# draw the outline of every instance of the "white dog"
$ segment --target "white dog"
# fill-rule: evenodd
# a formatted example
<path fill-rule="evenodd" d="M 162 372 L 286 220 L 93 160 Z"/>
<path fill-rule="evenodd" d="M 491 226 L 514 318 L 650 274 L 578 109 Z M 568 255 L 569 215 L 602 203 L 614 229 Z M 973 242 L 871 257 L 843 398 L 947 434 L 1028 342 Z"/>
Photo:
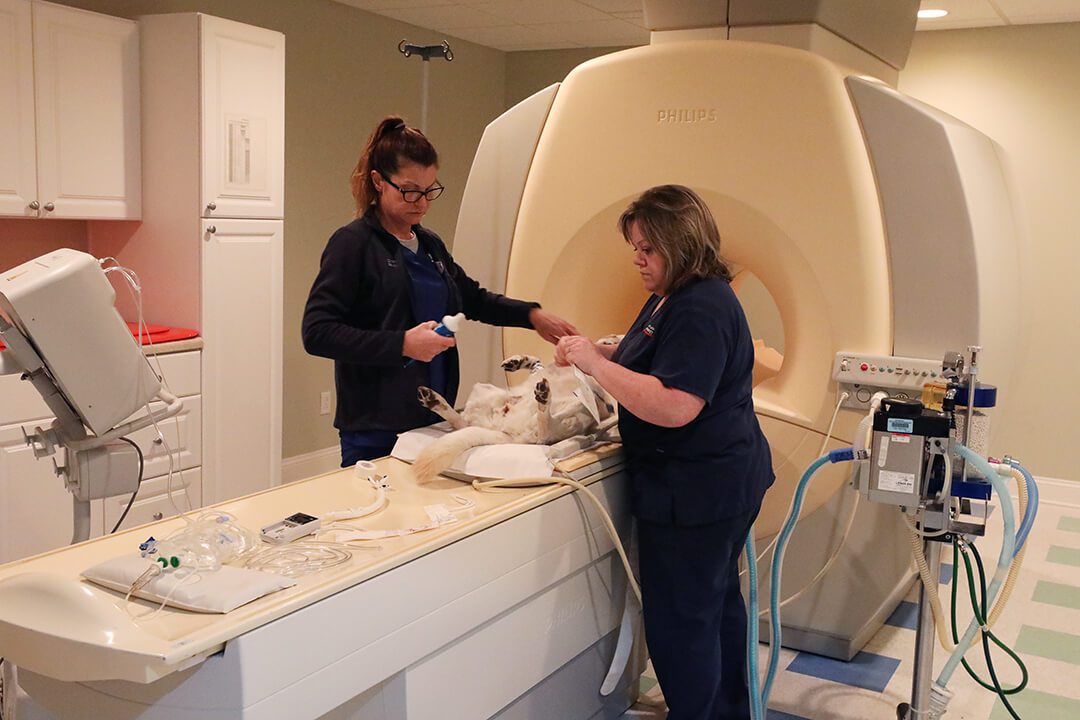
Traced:
<path fill-rule="evenodd" d="M 616 422 L 614 401 L 594 381 L 584 386 L 571 367 L 543 367 L 537 358 L 519 355 L 510 357 L 501 364 L 508 373 L 527 367 L 531 372 L 528 381 L 507 389 L 484 383 L 476 383 L 460 415 L 435 391 L 423 386 L 418 389 L 418 398 L 423 405 L 447 420 L 454 430 L 430 444 L 419 455 L 413 465 L 413 473 L 418 479 L 428 480 L 448 468 L 460 454 L 475 446 L 506 443 L 552 444 L 577 436 L 604 432 Z M 590 411 L 587 402 L 594 406 L 596 416 Z"/>

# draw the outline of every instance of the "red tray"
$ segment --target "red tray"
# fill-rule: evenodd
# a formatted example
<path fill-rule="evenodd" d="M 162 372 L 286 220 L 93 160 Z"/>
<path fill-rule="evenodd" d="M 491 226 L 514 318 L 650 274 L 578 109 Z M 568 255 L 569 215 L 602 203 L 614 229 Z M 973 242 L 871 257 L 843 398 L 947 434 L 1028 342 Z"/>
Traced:
<path fill-rule="evenodd" d="M 198 331 L 191 329 L 171 327 L 146 323 L 141 338 L 141 345 L 147 345 L 151 342 L 156 344 L 198 337 Z M 135 336 L 137 332 L 136 323 L 127 323 L 130 332 Z M 6 349 L 4 343 L 0 341 L 0 350 Z"/>

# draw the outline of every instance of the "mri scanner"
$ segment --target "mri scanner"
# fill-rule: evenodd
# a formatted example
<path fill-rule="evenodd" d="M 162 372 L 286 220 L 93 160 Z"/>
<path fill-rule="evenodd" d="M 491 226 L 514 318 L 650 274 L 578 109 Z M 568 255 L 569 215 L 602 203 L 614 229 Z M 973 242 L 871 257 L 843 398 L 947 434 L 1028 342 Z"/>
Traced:
<path fill-rule="evenodd" d="M 775 311 L 782 325 L 782 366 L 754 389 L 757 415 L 770 442 L 777 477 L 755 529 L 761 540 L 777 532 L 799 473 L 826 448 L 848 446 L 875 382 L 859 382 L 826 436 L 839 395 L 834 373 L 838 355 L 940 359 L 944 352 L 981 344 L 984 374 L 1004 383 L 1013 369 L 1009 349 L 1018 316 L 1010 274 L 1016 261 L 1009 201 L 995 145 L 972 128 L 813 52 L 761 43 L 697 38 L 659 32 L 651 45 L 597 58 L 511 109 L 487 127 L 472 167 L 456 233 L 455 256 L 487 288 L 539 301 L 593 337 L 626 330 L 645 297 L 615 220 L 630 200 L 651 185 L 676 182 L 695 188 L 716 215 L 726 252 L 748 289 L 751 272 L 776 310 L 747 306 L 750 322 Z M 0 653 L 20 667 L 20 681 L 35 703 L 62 718 L 347 718 L 351 720 L 618 717 L 633 699 L 643 656 L 633 653 L 614 693 L 599 695 L 625 604 L 625 577 L 593 510 L 562 488 L 535 488 L 471 497 L 476 506 L 454 524 L 354 552 L 351 562 L 221 616 L 164 609 L 148 621 L 132 620 L 119 596 L 78 580 L 90 564 L 133 550 L 142 537 L 182 526 L 176 518 L 0 567 Z M 894 508 L 864 505 L 834 570 L 784 613 L 785 644 L 845 658 L 857 652 L 911 586 L 906 532 Z M 254 528 L 300 510 L 314 514 L 367 500 L 364 486 L 346 469 L 219 505 Z M 838 466 L 820 474 L 808 496 L 799 544 L 789 551 L 785 587 L 800 588 L 829 557 L 847 502 L 846 475 Z M 525 331 L 462 329 L 463 383 L 494 380 L 502 356 L 522 352 L 550 358 L 550 348 Z M 630 533 L 624 475 L 618 454 L 592 453 L 558 469 L 597 490 L 625 540 Z M 433 503 L 451 504 L 469 488 L 451 481 L 418 488 L 398 459 L 378 461 L 397 489 L 382 523 L 402 527 Z"/>
<path fill-rule="evenodd" d="M 758 43 L 709 41 L 667 42 L 608 55 L 579 66 L 562 83 L 535 94 L 491 124 L 480 143 L 464 198 L 454 248 L 456 258 L 494 291 L 537 300 L 593 338 L 628 329 L 646 296 L 615 222 L 623 209 L 646 187 L 673 182 L 690 186 L 707 201 L 721 231 L 723 252 L 736 268 L 735 286 L 766 288 L 743 300 L 751 326 L 779 312 L 784 358 L 777 374 L 754 387 L 755 409 L 771 447 L 776 477 L 755 526 L 761 548 L 778 530 L 801 472 L 826 449 L 852 445 L 853 431 L 877 388 L 896 392 L 889 381 L 867 378 L 853 388 L 826 441 L 839 392 L 834 376 L 837 355 L 941 359 L 945 352 L 977 344 L 986 347 L 986 376 L 1004 381 L 1012 371 L 1012 347 L 1018 320 L 1012 211 L 995 144 L 980 132 L 879 82 L 803 50 Z M 852 658 L 895 608 L 914 578 L 904 525 L 894 508 L 863 506 L 830 577 L 784 609 L 784 645 L 844 659 Z M 802 588 L 826 562 L 838 540 L 852 498 L 844 490 L 849 470 L 836 466 L 815 479 L 806 502 L 798 546 L 789 551 L 784 586 Z M 502 356 L 551 353 L 528 332 L 468 326 L 461 334 L 463 381 L 492 381 Z"/>

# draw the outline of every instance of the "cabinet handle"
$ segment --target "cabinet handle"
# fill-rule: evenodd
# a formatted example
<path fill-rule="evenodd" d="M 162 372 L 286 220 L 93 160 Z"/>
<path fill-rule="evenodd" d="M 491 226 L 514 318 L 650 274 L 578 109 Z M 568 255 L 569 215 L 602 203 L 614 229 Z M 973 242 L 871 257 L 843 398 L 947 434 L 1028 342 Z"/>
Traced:
<path fill-rule="evenodd" d="M 210 212 L 215 211 L 217 207 L 215 202 L 211 202 L 206 205 L 206 210 Z"/>
<path fill-rule="evenodd" d="M 32 210 L 38 210 L 40 207 L 39 201 L 35 200 L 29 203 L 28 207 Z"/>
<path fill-rule="evenodd" d="M 55 207 L 55 205 L 51 202 L 47 202 L 43 207 L 43 208 L 46 212 L 50 212 L 54 211 Z"/>
<path fill-rule="evenodd" d="M 162 520 L 163 518 L 163 512 L 155 512 L 152 516 L 153 520 L 158 521 Z"/>
<path fill-rule="evenodd" d="M 207 228 L 207 233 L 210 234 L 215 234 L 216 232 L 216 225 L 212 225 Z"/>

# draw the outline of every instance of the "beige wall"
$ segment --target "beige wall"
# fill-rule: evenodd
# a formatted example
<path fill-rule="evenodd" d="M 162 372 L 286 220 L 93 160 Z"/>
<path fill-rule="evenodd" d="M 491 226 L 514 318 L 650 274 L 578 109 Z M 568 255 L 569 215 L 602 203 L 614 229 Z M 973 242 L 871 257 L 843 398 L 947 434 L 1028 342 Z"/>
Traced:
<path fill-rule="evenodd" d="M 284 389 L 283 456 L 290 457 L 337 445 L 331 417 L 319 415 L 319 392 L 333 389 L 332 361 L 307 356 L 300 343 L 299 329 L 303 307 L 326 240 L 335 229 L 353 217 L 347 182 L 363 141 L 382 115 L 397 112 L 413 123 L 420 124 L 422 62 L 418 57 L 404 58 L 396 48 L 402 38 L 421 44 L 441 42 L 442 35 L 327 0 L 62 0 L 64 4 L 129 18 L 142 14 L 198 11 L 284 32 L 286 36 L 286 157 L 285 166 Z M 441 178 L 448 190 L 433 207 L 425 222 L 451 243 L 467 173 L 484 127 L 504 109 L 504 53 L 452 38 L 455 61 L 430 61 L 428 133 L 441 154 Z"/>
<path fill-rule="evenodd" d="M 1011 178 L 1022 237 L 1021 263 L 1015 281 L 1022 284 L 1023 333 L 1018 337 L 1020 370 L 1012 379 L 986 378 L 999 384 L 1010 412 L 994 416 L 994 450 L 1012 453 L 1041 475 L 1080 481 L 1080 456 L 1076 455 L 1075 438 L 1080 419 L 1080 386 L 1069 373 L 1080 352 L 1080 284 L 1076 283 L 1080 265 L 1080 88 L 1080 23 L 917 33 L 907 66 L 900 75 L 899 90 L 936 106 L 982 131 L 1002 145 Z"/>
<path fill-rule="evenodd" d="M 578 49 L 513 52 L 506 54 L 506 83 L 505 100 L 506 108 L 510 107 L 540 90 L 556 82 L 560 82 L 574 67 L 593 58 L 616 51 L 623 48 L 584 48 Z"/>

